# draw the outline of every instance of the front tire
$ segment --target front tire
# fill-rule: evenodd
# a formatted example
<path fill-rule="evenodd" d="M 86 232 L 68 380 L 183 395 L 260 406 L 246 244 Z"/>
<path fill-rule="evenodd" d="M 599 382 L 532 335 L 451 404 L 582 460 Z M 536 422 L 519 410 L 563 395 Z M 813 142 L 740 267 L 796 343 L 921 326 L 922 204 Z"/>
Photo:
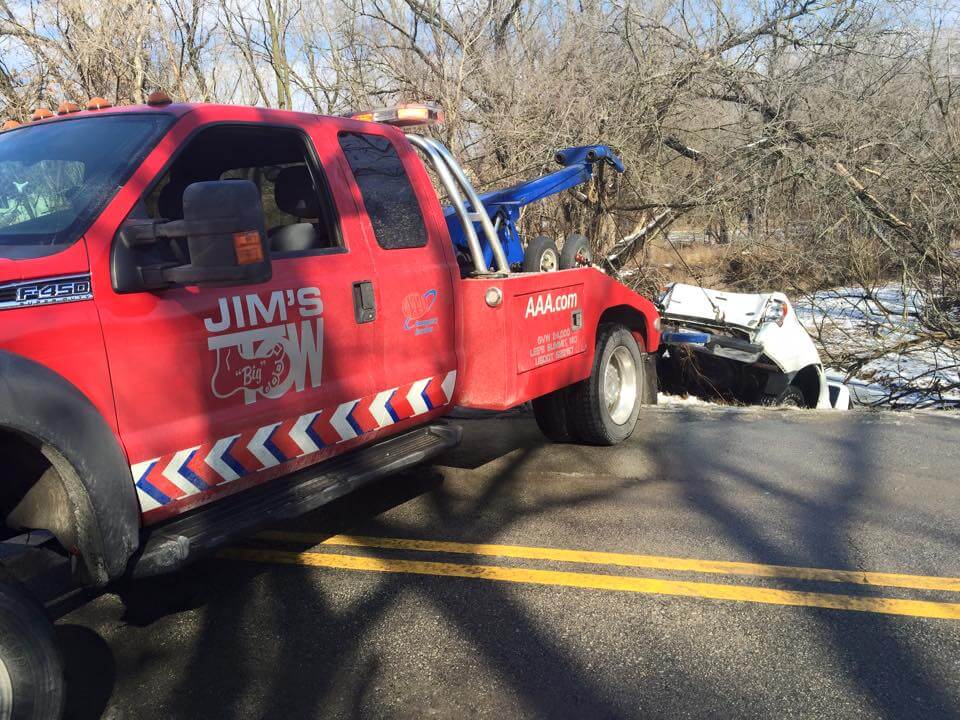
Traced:
<path fill-rule="evenodd" d="M 558 270 L 560 265 L 560 253 L 554 240 L 547 236 L 538 236 L 530 240 L 525 251 L 522 268 L 522 272 L 550 272 Z"/>
<path fill-rule="evenodd" d="M 764 395 L 761 400 L 761 403 L 766 406 L 805 408 L 807 407 L 807 403 L 802 391 L 797 387 L 793 385 L 788 385 L 782 392 L 777 395 Z"/>
<path fill-rule="evenodd" d="M 41 605 L 17 585 L 0 581 L 0 720 L 54 720 L 62 716 L 64 697 L 64 683 L 61 657 L 55 641 L 54 628 Z"/>
<path fill-rule="evenodd" d="M 634 335 L 622 325 L 603 325 L 598 330 L 593 366 L 589 377 L 571 387 L 568 410 L 570 424 L 576 437 L 584 442 L 599 445 L 614 445 L 628 438 L 635 429 L 641 405 L 647 398 L 647 368 L 642 351 Z"/>

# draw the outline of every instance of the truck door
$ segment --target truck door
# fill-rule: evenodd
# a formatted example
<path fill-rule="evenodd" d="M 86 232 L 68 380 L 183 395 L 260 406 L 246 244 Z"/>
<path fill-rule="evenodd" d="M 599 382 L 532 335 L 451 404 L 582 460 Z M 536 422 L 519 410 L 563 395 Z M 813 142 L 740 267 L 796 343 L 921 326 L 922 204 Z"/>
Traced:
<path fill-rule="evenodd" d="M 364 210 L 362 226 L 368 238 L 377 279 L 378 317 L 384 339 L 381 387 L 393 389 L 393 402 L 398 415 L 425 415 L 449 404 L 453 396 L 457 367 L 453 273 L 459 273 L 442 214 L 427 174 L 411 146 L 395 130 L 380 126 L 351 124 L 351 130 L 339 132 L 339 145 L 349 167 L 356 201 Z"/>
<path fill-rule="evenodd" d="M 342 177 L 326 177 L 310 138 L 297 127 L 256 124 L 218 124 L 201 127 L 185 137 L 164 170 L 142 181 L 147 188 L 129 214 L 173 220 L 183 217 L 183 189 L 192 182 L 230 178 L 251 180 L 260 187 L 271 249 L 273 276 L 266 284 L 225 288 L 172 287 L 158 291 L 117 292 L 101 278 L 97 294 L 115 393 L 119 429 L 131 463 L 145 521 L 150 523 L 259 481 L 265 481 L 344 449 L 365 430 L 352 415 L 361 398 L 372 396 L 374 376 L 364 358 L 373 352 L 379 360 L 379 325 L 356 316 L 354 304 L 354 286 L 376 275 L 365 242 L 349 242 L 355 209 L 340 214 L 330 188 L 344 185 Z M 119 252 L 114 240 L 113 286 L 120 267 L 148 261 Z M 151 253 L 177 257 L 182 248 L 150 248 Z M 352 196 L 340 190 L 341 197 L 352 204 Z"/>

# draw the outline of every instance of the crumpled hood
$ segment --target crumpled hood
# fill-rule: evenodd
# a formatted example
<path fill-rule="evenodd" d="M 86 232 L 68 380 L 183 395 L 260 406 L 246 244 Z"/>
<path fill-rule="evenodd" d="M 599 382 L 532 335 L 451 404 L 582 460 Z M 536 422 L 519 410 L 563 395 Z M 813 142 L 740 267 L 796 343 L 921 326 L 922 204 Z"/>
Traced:
<path fill-rule="evenodd" d="M 676 282 L 667 292 L 662 301 L 663 309 L 662 315 L 666 318 L 701 320 L 711 324 L 723 324 L 737 326 L 747 330 L 755 330 L 760 322 L 766 305 L 771 298 L 786 299 L 779 293 L 751 294 L 724 292 Z"/>

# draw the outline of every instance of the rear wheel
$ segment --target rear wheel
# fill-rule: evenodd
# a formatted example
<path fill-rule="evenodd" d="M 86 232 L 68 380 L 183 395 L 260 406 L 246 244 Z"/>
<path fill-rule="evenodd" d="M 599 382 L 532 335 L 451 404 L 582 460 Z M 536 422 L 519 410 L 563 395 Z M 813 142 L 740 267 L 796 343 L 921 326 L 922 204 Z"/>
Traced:
<path fill-rule="evenodd" d="M 560 254 L 559 265 L 560 269 L 568 269 L 591 266 L 593 261 L 593 253 L 589 241 L 585 236 L 578 234 L 571 234 L 566 239 Z"/>
<path fill-rule="evenodd" d="M 538 236 L 530 240 L 525 251 L 522 269 L 523 272 L 550 272 L 558 270 L 560 265 L 560 255 L 556 244 L 553 239 L 547 236 Z"/>
<path fill-rule="evenodd" d="M 41 605 L 17 585 L 0 581 L 0 720 L 53 720 L 60 717 L 63 709 L 64 687 L 61 657 L 55 641 L 54 628 Z"/>
<path fill-rule="evenodd" d="M 641 404 L 647 399 L 647 367 L 637 340 L 628 329 L 620 325 L 603 325 L 598 331 L 593 368 L 589 377 L 571 387 L 568 407 L 570 425 L 577 438 L 588 443 L 600 445 L 612 445 L 627 439 L 635 428 Z"/>
<path fill-rule="evenodd" d="M 573 441 L 574 437 L 567 409 L 568 399 L 568 388 L 563 388 L 531 401 L 535 419 L 540 430 L 549 440 L 560 443 Z"/>

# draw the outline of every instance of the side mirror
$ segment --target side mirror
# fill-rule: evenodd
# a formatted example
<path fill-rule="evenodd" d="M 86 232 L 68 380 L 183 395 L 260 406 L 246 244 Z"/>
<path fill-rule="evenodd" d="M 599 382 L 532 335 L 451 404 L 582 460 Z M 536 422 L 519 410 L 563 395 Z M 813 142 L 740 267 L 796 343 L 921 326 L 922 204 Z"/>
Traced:
<path fill-rule="evenodd" d="M 169 282 L 207 286 L 239 285 L 260 283 L 269 280 L 272 274 L 264 217 L 259 191 L 253 182 L 242 180 L 196 182 L 185 189 L 183 198 L 184 220 L 190 264 L 168 269 L 165 274 Z"/>
<path fill-rule="evenodd" d="M 229 286 L 261 283 L 271 279 L 272 273 L 264 216 L 258 188 L 254 183 L 245 180 L 202 181 L 186 187 L 183 197 L 184 219 L 164 222 L 128 221 L 121 230 L 120 237 L 124 246 L 129 250 L 185 239 L 189 264 L 154 263 L 138 266 L 138 289 L 160 289 L 173 284 L 205 286 Z M 131 291 L 130 287 L 118 287 L 116 257 L 114 263 L 115 287 L 120 291 Z"/>

